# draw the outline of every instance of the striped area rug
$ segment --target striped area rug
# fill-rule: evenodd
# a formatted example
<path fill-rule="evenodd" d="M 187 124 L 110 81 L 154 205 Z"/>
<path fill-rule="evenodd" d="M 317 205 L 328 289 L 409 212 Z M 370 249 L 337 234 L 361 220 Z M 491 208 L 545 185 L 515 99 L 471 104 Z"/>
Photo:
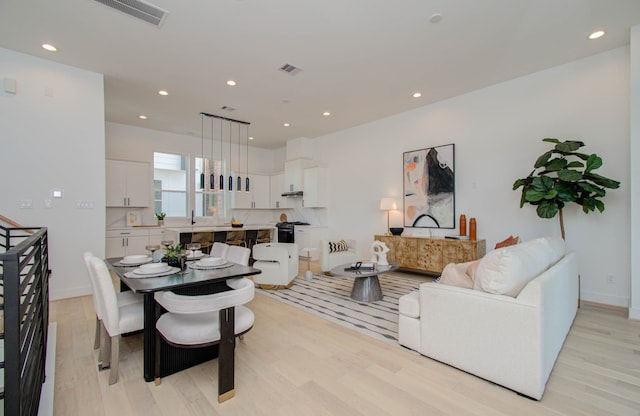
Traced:
<path fill-rule="evenodd" d="M 302 277 L 295 278 L 293 286 L 289 289 L 275 290 L 268 290 L 256 289 L 261 293 L 329 320 L 391 344 L 397 345 L 398 329 L 398 297 L 417 289 L 421 281 L 405 277 L 398 273 L 387 273 L 378 276 L 384 298 L 380 301 L 368 303 L 351 300 L 350 295 L 353 284 L 353 279 L 314 273 L 313 279 L 307 280 Z"/>

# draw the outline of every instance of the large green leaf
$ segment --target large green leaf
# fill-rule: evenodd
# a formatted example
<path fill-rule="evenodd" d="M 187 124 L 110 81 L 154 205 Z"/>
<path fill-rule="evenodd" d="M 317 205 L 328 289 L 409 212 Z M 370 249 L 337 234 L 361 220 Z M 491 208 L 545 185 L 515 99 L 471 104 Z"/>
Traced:
<path fill-rule="evenodd" d="M 567 141 L 560 143 L 556 144 L 555 149 L 560 152 L 566 153 L 570 152 L 574 152 L 584 145 L 584 143 L 580 141 Z"/>
<path fill-rule="evenodd" d="M 593 154 L 588 157 L 587 161 L 587 165 L 584 173 L 588 173 L 592 171 L 601 167 L 603 163 L 601 158 L 595 154 Z"/>
<path fill-rule="evenodd" d="M 545 142 L 556 143 L 561 143 L 559 142 L 561 141 L 556 138 L 543 138 L 542 142 L 543 141 Z"/>
<path fill-rule="evenodd" d="M 554 218 L 557 213 L 559 209 L 557 204 L 551 200 L 545 200 L 537 207 L 536 211 L 539 217 L 544 218 Z"/>
<path fill-rule="evenodd" d="M 603 202 L 599 200 L 597 200 L 595 201 L 596 207 L 599 211 L 601 213 L 605 210 L 605 206 Z"/>
<path fill-rule="evenodd" d="M 611 179 L 605 177 L 592 172 L 584 175 L 584 180 L 590 180 L 595 183 L 609 189 L 616 189 L 620 187 L 620 182 L 615 180 Z"/>
<path fill-rule="evenodd" d="M 541 200 L 544 199 L 547 194 L 547 192 L 537 191 L 533 189 L 529 190 L 525 192 L 525 197 L 526 201 L 531 202 L 536 202 Z"/>
<path fill-rule="evenodd" d="M 557 198 L 564 202 L 571 202 L 575 201 L 576 197 L 575 186 L 572 186 L 572 184 L 562 182 L 558 182 L 554 188 L 557 192 Z"/>
<path fill-rule="evenodd" d="M 584 167 L 584 164 L 581 162 L 577 161 L 573 161 L 569 163 L 568 163 L 566 167 L 569 168 L 580 168 Z"/>
<path fill-rule="evenodd" d="M 575 182 L 581 179 L 582 179 L 583 175 L 578 171 L 570 169 L 565 169 L 558 172 L 558 178 L 564 181 L 573 182 Z"/>
<path fill-rule="evenodd" d="M 605 195 L 606 191 L 602 188 L 591 183 L 585 182 L 579 182 L 578 185 L 581 189 L 585 191 L 590 193 L 594 193 L 598 196 L 601 197 Z"/>
<path fill-rule="evenodd" d="M 554 158 L 549 161 L 545 166 L 546 171 L 551 172 L 558 171 L 566 168 L 568 164 L 567 160 L 564 158 Z"/>
<path fill-rule="evenodd" d="M 552 155 L 553 153 L 552 151 L 548 151 L 539 157 L 536 161 L 534 165 L 535 168 L 539 168 L 544 166 Z"/>

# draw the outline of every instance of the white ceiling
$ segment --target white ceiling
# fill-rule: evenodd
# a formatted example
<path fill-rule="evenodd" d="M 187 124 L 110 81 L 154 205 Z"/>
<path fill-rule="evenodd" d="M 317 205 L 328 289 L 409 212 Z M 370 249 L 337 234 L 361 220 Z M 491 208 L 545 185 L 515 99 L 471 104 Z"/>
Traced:
<path fill-rule="evenodd" d="M 183 134 L 201 135 L 200 111 L 251 122 L 252 147 L 278 148 L 291 138 L 316 137 L 429 104 L 476 89 L 628 44 L 630 27 L 640 23 L 640 0 L 331 0 L 317 1 L 293 0 L 150 0 L 152 4 L 170 12 L 161 28 L 136 19 L 91 0 L 0 0 L 0 46 L 104 74 L 106 121 Z M 277 70 L 286 63 L 303 69 L 294 77 Z M 596 41 L 586 40 L 589 33 L 600 27 L 608 33 Z M 46 42 L 57 45 L 58 53 L 46 52 L 39 46 Z M 444 18 L 438 23 L 430 23 L 430 17 L 438 12 Z M 156 92 L 165 88 L 170 95 L 162 98 Z M 237 81 L 235 88 L 225 85 L 228 78 Z M 414 91 L 423 92 L 420 99 L 411 98 Z M 237 109 L 232 112 L 223 111 L 222 105 Z M 139 113 L 149 116 L 147 120 L 138 120 Z M 322 116 L 323 111 L 331 111 L 331 117 Z"/>

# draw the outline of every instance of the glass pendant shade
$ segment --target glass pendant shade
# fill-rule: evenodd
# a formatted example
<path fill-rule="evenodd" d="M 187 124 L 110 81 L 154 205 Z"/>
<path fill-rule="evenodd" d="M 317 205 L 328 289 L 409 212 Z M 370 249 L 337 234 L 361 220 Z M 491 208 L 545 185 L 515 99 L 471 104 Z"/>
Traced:
<path fill-rule="evenodd" d="M 219 188 L 220 190 L 224 190 L 224 176 L 221 174 L 219 177 Z"/>
<path fill-rule="evenodd" d="M 242 185 L 242 178 L 239 176 L 237 176 L 237 182 L 236 182 L 237 184 L 236 189 L 237 191 L 241 191 Z"/>
<path fill-rule="evenodd" d="M 214 190 L 215 188 L 215 175 L 212 173 L 211 172 L 210 179 L 210 190 Z M 212 171 L 213 173 L 213 168 Z"/>
<path fill-rule="evenodd" d="M 203 191 L 205 188 L 205 174 L 203 173 L 201 173 L 200 178 L 200 187 Z"/>
<path fill-rule="evenodd" d="M 245 182 L 245 191 L 248 192 L 250 191 L 250 179 L 247 175 Z"/>
<path fill-rule="evenodd" d="M 233 189 L 233 177 L 230 175 L 228 178 L 228 190 L 230 193 Z"/>

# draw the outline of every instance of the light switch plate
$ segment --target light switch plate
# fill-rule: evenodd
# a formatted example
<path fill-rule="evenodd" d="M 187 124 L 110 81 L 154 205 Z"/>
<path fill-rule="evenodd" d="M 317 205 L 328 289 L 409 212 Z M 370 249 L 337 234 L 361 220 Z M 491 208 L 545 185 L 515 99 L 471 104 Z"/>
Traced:
<path fill-rule="evenodd" d="M 19 203 L 19 208 L 22 209 L 32 209 L 33 207 L 33 205 L 32 200 L 20 200 Z"/>
<path fill-rule="evenodd" d="M 17 81 L 16 79 L 8 78 L 4 78 L 4 90 L 6 93 L 15 94 L 17 93 Z"/>

